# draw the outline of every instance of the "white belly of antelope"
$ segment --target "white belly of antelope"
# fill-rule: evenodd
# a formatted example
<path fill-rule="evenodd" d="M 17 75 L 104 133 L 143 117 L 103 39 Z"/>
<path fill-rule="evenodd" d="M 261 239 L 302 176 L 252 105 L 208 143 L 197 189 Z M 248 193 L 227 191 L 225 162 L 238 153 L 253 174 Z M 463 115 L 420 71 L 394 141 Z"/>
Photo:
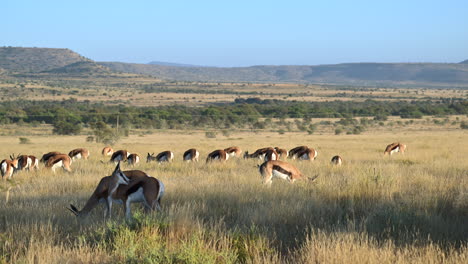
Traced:
<path fill-rule="evenodd" d="M 399 152 L 399 147 L 398 147 L 394 149 L 390 152 L 390 156 L 391 155 L 395 153 Z"/>
<path fill-rule="evenodd" d="M 81 153 L 76 154 L 74 157 L 73 155 L 73 159 L 81 159 L 82 157 Z"/>
<path fill-rule="evenodd" d="M 298 158 L 301 160 L 310 160 L 309 154 L 305 153 L 307 154 L 304 154 Z"/>
<path fill-rule="evenodd" d="M 276 170 L 272 170 L 272 178 L 278 178 L 289 181 L 290 179 L 289 175 L 282 173 Z"/>
<path fill-rule="evenodd" d="M 53 167 L 51 167 L 54 172 L 55 172 L 55 169 L 63 166 L 63 161 L 60 161 L 58 162 L 53 165 L 51 166 Z"/>

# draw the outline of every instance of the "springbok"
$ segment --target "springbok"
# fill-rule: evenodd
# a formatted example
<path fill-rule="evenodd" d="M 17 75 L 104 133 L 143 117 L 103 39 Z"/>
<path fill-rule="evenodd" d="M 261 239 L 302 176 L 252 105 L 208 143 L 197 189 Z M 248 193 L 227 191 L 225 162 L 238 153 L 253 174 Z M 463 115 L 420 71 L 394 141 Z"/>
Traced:
<path fill-rule="evenodd" d="M 293 165 L 289 163 L 282 161 L 278 160 L 274 160 L 265 162 L 259 166 L 259 171 L 263 179 L 263 183 L 270 186 L 272 182 L 273 178 L 278 178 L 289 181 L 291 184 L 296 180 L 304 178 L 303 174 Z M 316 179 L 318 176 L 317 174 L 315 177 L 311 178 L 307 178 L 312 181 Z"/>
<path fill-rule="evenodd" d="M 112 162 L 116 163 L 120 161 L 127 161 L 127 159 L 130 154 L 128 151 L 124 150 L 119 150 L 115 152 L 114 151 L 110 159 L 110 162 Z"/>
<path fill-rule="evenodd" d="M 18 157 L 18 170 L 20 170 L 27 169 L 28 171 L 32 169 L 38 169 L 39 160 L 34 156 L 32 155 L 21 155 L 19 156 Z"/>
<path fill-rule="evenodd" d="M 112 175 L 104 177 L 101 180 L 93 193 L 86 203 L 82 210 L 78 210 L 74 205 L 70 204 L 69 210 L 79 218 L 88 216 L 92 209 L 102 202 L 106 204 L 104 213 L 104 217 L 111 218 L 112 204 L 114 202 L 123 204 L 126 217 L 128 220 L 132 217 L 130 205 L 132 203 L 142 203 L 146 210 L 156 210 L 161 211 L 161 200 L 164 194 L 165 188 L 163 183 L 159 180 L 146 174 L 145 172 L 138 170 L 121 171 L 119 161 Z"/>
<path fill-rule="evenodd" d="M 389 144 L 386 148 L 384 152 L 384 156 L 385 155 L 389 154 L 390 156 L 395 153 L 399 152 L 403 154 L 404 154 L 406 147 L 406 145 L 399 142 L 395 142 L 390 144 Z"/>
<path fill-rule="evenodd" d="M 275 150 L 271 147 L 267 147 L 265 148 L 257 149 L 254 153 L 250 154 L 246 150 L 244 154 L 244 159 L 254 158 L 258 158 L 259 159 L 264 160 L 265 158 L 266 153 L 270 150 Z"/>
<path fill-rule="evenodd" d="M 184 152 L 183 156 L 183 160 L 186 161 L 194 161 L 198 162 L 199 160 L 199 155 L 200 157 L 199 151 L 193 148 Z"/>
<path fill-rule="evenodd" d="M 331 160 L 331 162 L 334 166 L 335 165 L 341 166 L 343 161 L 341 157 L 342 156 L 337 155 L 335 156 L 333 156 Z"/>
<path fill-rule="evenodd" d="M 242 151 L 239 147 L 235 146 L 234 146 L 224 149 L 225 153 L 231 157 L 240 157 L 240 156 L 242 152 Z"/>
<path fill-rule="evenodd" d="M 299 146 L 294 148 L 290 150 L 289 149 L 288 156 L 288 157 L 292 159 L 296 159 L 299 152 L 303 152 L 307 150 L 308 148 L 309 150 L 308 146 Z"/>
<path fill-rule="evenodd" d="M 14 156 L 10 155 L 10 160 L 6 159 L 2 160 L 0 163 L 0 170 L 2 178 L 3 179 L 11 179 L 13 174 L 16 170 L 18 165 L 18 158 L 17 160 Z M 7 176 L 6 177 L 6 178 L 3 177 Z"/>
<path fill-rule="evenodd" d="M 72 160 L 80 159 L 84 159 L 87 160 L 89 156 L 89 150 L 88 150 L 84 148 L 76 148 L 78 149 L 74 149 L 68 153 L 69 157 L 73 159 Z"/>
<path fill-rule="evenodd" d="M 102 151 L 102 155 L 105 156 L 111 156 L 114 152 L 114 150 L 109 146 L 107 146 L 103 148 Z"/>
<path fill-rule="evenodd" d="M 228 160 L 229 159 L 229 155 L 227 155 L 227 153 L 222 149 L 218 149 L 220 150 L 216 150 L 208 154 L 206 161 L 206 163 L 213 161 L 219 161 L 224 162 Z"/>
<path fill-rule="evenodd" d="M 174 157 L 174 153 L 168 150 L 166 151 L 161 152 L 155 156 L 154 157 L 154 153 L 150 155 L 148 152 L 147 158 L 147 162 L 153 161 L 157 161 L 158 163 L 167 162 L 172 162 Z"/>
<path fill-rule="evenodd" d="M 288 156 L 288 151 L 285 149 L 277 147 L 274 148 L 278 154 L 278 159 L 281 158 L 287 158 Z"/>
<path fill-rule="evenodd" d="M 63 154 L 63 153 L 55 151 L 51 151 L 53 152 L 49 152 L 45 154 L 43 154 L 42 159 L 41 157 L 40 162 L 46 164 L 50 157 L 51 159 L 51 157 L 59 154 Z"/>
<path fill-rule="evenodd" d="M 129 165 L 133 165 L 133 166 L 139 163 L 140 161 L 140 156 L 138 154 L 134 153 L 135 154 L 130 154 L 127 159 L 127 161 Z"/>
<path fill-rule="evenodd" d="M 64 154 L 57 154 L 55 155 L 50 157 L 47 161 L 45 165 L 46 168 L 50 168 L 55 174 L 55 169 L 59 167 L 62 167 L 65 171 L 70 172 L 71 172 L 71 168 L 70 167 L 72 163 L 72 160 L 68 155 Z"/>
<path fill-rule="evenodd" d="M 279 155 L 275 149 L 271 148 L 269 149 L 265 152 L 264 161 L 278 160 L 279 156 Z"/>
<path fill-rule="evenodd" d="M 312 148 L 308 148 L 300 151 L 295 154 L 295 156 L 300 160 L 308 160 L 312 161 L 315 160 L 318 154 L 318 152 Z"/>

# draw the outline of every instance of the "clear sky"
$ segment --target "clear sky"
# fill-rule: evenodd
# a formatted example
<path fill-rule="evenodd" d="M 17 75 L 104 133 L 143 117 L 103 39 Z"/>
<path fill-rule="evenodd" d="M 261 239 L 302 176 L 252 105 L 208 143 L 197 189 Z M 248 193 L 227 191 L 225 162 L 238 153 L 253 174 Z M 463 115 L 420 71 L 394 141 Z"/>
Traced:
<path fill-rule="evenodd" d="M 421 1 L 417 0 L 367 1 L 362 0 L 346 1 L 331 0 L 315 1 L 289 0 L 279 1 L 249 0 L 224 1 L 138 0 L 127 1 L 111 0 L 0 0 L 0 46 L 68 48 L 96 61 L 114 61 L 144 63 L 152 61 L 161 61 L 213 66 L 290 65 L 310 65 L 352 62 L 457 62 L 468 59 L 468 0 Z"/>

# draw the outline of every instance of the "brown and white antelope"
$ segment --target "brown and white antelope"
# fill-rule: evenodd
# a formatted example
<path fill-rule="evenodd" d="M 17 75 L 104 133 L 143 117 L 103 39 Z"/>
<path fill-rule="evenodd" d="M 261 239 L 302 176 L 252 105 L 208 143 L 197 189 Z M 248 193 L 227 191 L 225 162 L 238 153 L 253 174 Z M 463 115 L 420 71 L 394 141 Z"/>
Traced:
<path fill-rule="evenodd" d="M 105 156 L 111 156 L 114 152 L 114 150 L 109 146 L 107 146 L 103 148 L 102 151 L 102 155 Z"/>
<path fill-rule="evenodd" d="M 132 203 L 142 203 L 146 210 L 156 210 L 161 211 L 161 200 L 164 194 L 165 188 L 163 183 L 159 180 L 146 174 L 145 172 L 139 170 L 121 171 L 119 161 L 112 175 L 104 177 L 101 180 L 93 193 L 86 203 L 82 210 L 78 210 L 74 205 L 70 204 L 69 210 L 79 218 L 88 216 L 92 209 L 96 207 L 100 203 L 105 203 L 106 205 L 104 213 L 104 217 L 111 217 L 112 206 L 113 202 L 119 203 L 123 204 L 126 217 L 128 219 L 132 217 L 130 205 Z"/>
<path fill-rule="evenodd" d="M 53 152 L 50 152 L 43 154 L 42 159 L 41 157 L 40 162 L 46 164 L 49 158 L 51 158 L 51 157 L 59 154 L 63 154 L 63 153 L 55 151 L 51 151 Z"/>
<path fill-rule="evenodd" d="M 154 157 L 154 152 L 153 154 L 149 154 L 148 152 L 147 158 L 147 162 L 156 161 L 159 163 L 166 162 L 172 162 L 174 157 L 174 153 L 168 150 L 166 151 L 161 152 L 155 156 Z"/>
<path fill-rule="evenodd" d="M 229 155 L 227 155 L 227 153 L 222 149 L 218 149 L 220 150 L 216 150 L 208 154 L 206 161 L 206 163 L 213 161 L 219 161 L 224 162 L 228 160 L 229 159 Z"/>
<path fill-rule="evenodd" d="M 68 155 L 73 160 L 79 159 L 83 159 L 87 160 L 89 156 L 89 150 L 88 150 L 84 148 L 78 148 L 70 151 Z"/>
<path fill-rule="evenodd" d="M 343 161 L 341 157 L 342 156 L 336 155 L 332 157 L 331 162 L 334 165 L 341 166 Z"/>
<path fill-rule="evenodd" d="M 66 171 L 69 172 L 71 172 L 71 168 L 70 167 L 72 163 L 72 160 L 68 155 L 64 154 L 57 154 L 48 158 L 46 164 L 45 162 L 45 167 L 48 168 L 52 169 L 52 170 L 55 174 L 55 169 L 61 167 Z"/>
<path fill-rule="evenodd" d="M 184 152 L 183 156 L 183 160 L 186 161 L 194 161 L 198 162 L 199 160 L 199 155 L 200 157 L 199 151 L 193 148 Z"/>
<path fill-rule="evenodd" d="M 261 148 L 256 150 L 254 153 L 250 154 L 246 150 L 244 154 L 244 159 L 257 158 L 262 160 L 266 159 L 265 158 L 266 153 L 270 150 L 275 150 L 271 147 L 267 147 L 265 148 Z"/>
<path fill-rule="evenodd" d="M 307 149 L 302 150 L 296 153 L 295 156 L 300 160 L 308 160 L 312 161 L 315 160 L 318 154 L 318 153 L 315 149 L 311 148 L 307 148 Z"/>
<path fill-rule="evenodd" d="M 10 156 L 10 160 L 6 159 L 5 159 L 0 162 L 0 170 L 2 178 L 3 179 L 11 179 L 13 174 L 16 170 L 18 165 L 18 159 L 11 155 Z"/>
<path fill-rule="evenodd" d="M 399 142 L 396 142 L 389 144 L 386 148 L 384 152 L 384 156 L 385 155 L 389 154 L 390 156 L 395 153 L 399 153 L 397 152 L 404 154 L 404 153 L 406 149 L 406 145 Z"/>
<path fill-rule="evenodd" d="M 128 156 L 127 161 L 129 165 L 133 165 L 133 166 L 139 163 L 140 161 L 140 156 L 138 154 L 134 153 Z"/>
<path fill-rule="evenodd" d="M 310 148 L 307 146 L 299 146 L 294 148 L 290 150 L 289 149 L 288 156 L 288 157 L 292 159 L 296 159 L 297 158 L 297 154 L 300 152 L 304 152 Z"/>
<path fill-rule="evenodd" d="M 235 146 L 234 146 L 224 149 L 225 153 L 231 157 L 240 157 L 240 156 L 242 152 L 242 151 L 239 147 Z"/>
<path fill-rule="evenodd" d="M 19 156 L 18 157 L 18 170 L 20 170 L 27 169 L 28 171 L 32 169 L 39 169 L 39 161 L 35 156 L 31 155 L 21 155 Z"/>
<path fill-rule="evenodd" d="M 293 165 L 283 161 L 276 160 L 270 161 L 265 162 L 259 166 L 259 171 L 263 179 L 263 183 L 267 185 L 271 185 L 273 178 L 279 178 L 288 181 L 292 183 L 296 180 L 303 178 L 302 173 Z"/>
<path fill-rule="evenodd" d="M 124 150 L 118 150 L 111 155 L 110 162 L 118 163 L 120 161 L 127 161 L 128 157 L 131 154 L 128 151 Z"/>
<path fill-rule="evenodd" d="M 277 147 L 274 148 L 278 154 L 278 159 L 283 158 L 287 158 L 288 156 L 288 151 L 285 149 Z"/>
<path fill-rule="evenodd" d="M 275 149 L 271 148 L 269 149 L 265 152 L 264 161 L 268 161 L 277 160 L 279 159 L 279 155 Z"/>

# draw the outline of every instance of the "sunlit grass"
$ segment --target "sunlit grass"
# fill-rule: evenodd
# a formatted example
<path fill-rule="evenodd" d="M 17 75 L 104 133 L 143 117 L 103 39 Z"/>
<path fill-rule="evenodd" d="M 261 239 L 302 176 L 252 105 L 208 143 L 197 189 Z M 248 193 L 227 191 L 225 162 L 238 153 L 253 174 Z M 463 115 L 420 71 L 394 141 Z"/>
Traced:
<path fill-rule="evenodd" d="M 203 133 L 159 133 L 143 136 L 132 136 L 121 141 L 114 149 L 126 149 L 141 156 L 143 162 L 134 167 L 124 165 L 124 169 L 139 169 L 163 181 L 166 187 L 166 194 L 162 202 L 163 212 L 145 215 L 137 204 L 132 205 L 135 220 L 126 222 L 121 205 L 115 205 L 112 221 L 103 221 L 103 206 L 98 206 L 86 221 L 78 222 L 66 208 L 71 202 L 81 208 L 89 197 L 101 177 L 109 175 L 115 167 L 99 154 L 103 145 L 85 142 L 85 137 L 29 137 L 34 144 L 20 144 L 15 137 L 0 137 L 0 155 L 5 158 L 14 153 L 41 155 L 46 152 L 55 150 L 67 153 L 75 147 L 87 147 L 91 152 L 90 159 L 72 163 L 72 174 L 57 170 L 56 174 L 42 168 L 38 171 L 16 173 L 12 181 L 1 181 L 0 186 L 0 262 L 61 263 L 69 261 L 80 263 L 245 263 L 363 263 L 462 263 L 467 261 L 468 213 L 468 168 L 466 143 L 468 135 L 462 131 L 451 131 L 342 136 L 260 133 L 237 133 L 228 138 L 206 139 Z M 274 181 L 271 188 L 262 187 L 257 167 L 258 160 L 229 159 L 225 164 L 205 164 L 204 159 L 211 150 L 233 146 L 251 151 L 264 146 L 278 146 L 289 149 L 298 145 L 308 145 L 317 149 L 320 154 L 315 162 L 291 161 L 307 176 L 319 175 L 315 182 L 301 181 L 291 185 L 281 181 Z M 175 153 L 175 161 L 169 164 L 145 163 L 146 152 L 159 152 L 170 149 Z M 397 140 L 408 144 L 408 153 L 383 158 L 383 150 L 387 144 Z M 182 163 L 182 152 L 193 147 L 198 148 L 201 154 L 199 163 Z M 343 156 L 344 164 L 340 167 L 330 166 L 330 158 L 337 154 Z M 4 194 L 10 186 L 10 201 L 5 205 Z"/>

